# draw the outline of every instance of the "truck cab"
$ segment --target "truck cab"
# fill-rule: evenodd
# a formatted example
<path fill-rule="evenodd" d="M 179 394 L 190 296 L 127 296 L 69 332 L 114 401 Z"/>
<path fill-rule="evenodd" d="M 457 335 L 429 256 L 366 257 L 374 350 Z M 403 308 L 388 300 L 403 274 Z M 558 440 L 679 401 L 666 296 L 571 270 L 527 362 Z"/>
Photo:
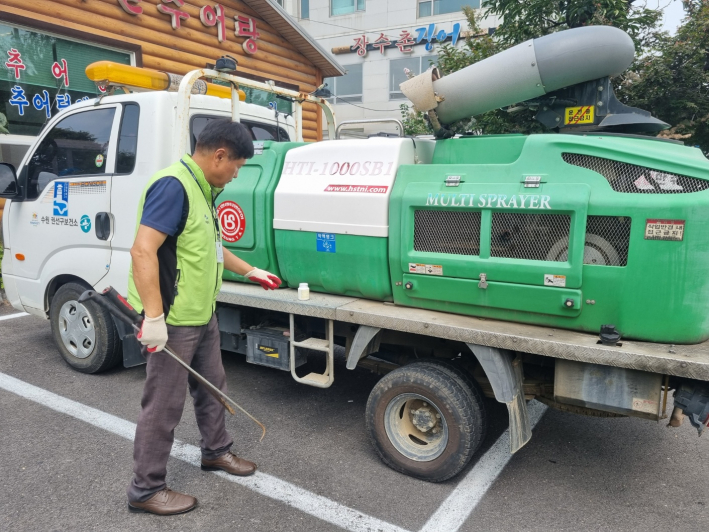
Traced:
<path fill-rule="evenodd" d="M 107 338 L 75 297 L 82 289 L 113 286 L 126 293 L 131 247 L 135 232 L 138 200 L 147 180 L 157 171 L 174 162 L 176 129 L 184 122 L 177 114 L 179 93 L 156 91 L 109 96 L 73 105 L 52 119 L 27 152 L 16 171 L 16 191 L 8 195 L 3 217 L 4 253 L 2 270 L 7 299 L 16 309 L 51 320 L 55 338 L 62 354 L 77 363 L 91 359 L 97 349 L 107 351 L 101 358 L 110 358 L 110 350 L 119 351 L 119 342 Z M 240 103 L 240 120 L 250 131 L 255 141 L 295 141 L 296 133 L 294 119 L 279 112 L 252 104 Z M 232 117 L 230 100 L 204 95 L 191 95 L 188 119 L 190 139 L 188 151 L 192 152 L 198 134 L 211 119 Z M 55 297 L 63 288 L 62 297 Z"/>

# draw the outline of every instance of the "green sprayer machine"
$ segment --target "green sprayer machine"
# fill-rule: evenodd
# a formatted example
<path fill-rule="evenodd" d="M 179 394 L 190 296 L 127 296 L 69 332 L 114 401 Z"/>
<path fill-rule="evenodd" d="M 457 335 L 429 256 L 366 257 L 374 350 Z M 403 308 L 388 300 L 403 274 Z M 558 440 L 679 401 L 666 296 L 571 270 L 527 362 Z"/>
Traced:
<path fill-rule="evenodd" d="M 345 340 L 350 370 L 371 360 L 370 356 L 404 366 L 386 376 L 372 394 L 367 418 L 371 436 L 382 458 L 392 467 L 428 480 L 447 478 L 431 448 L 442 438 L 401 411 L 398 421 L 392 410 L 407 403 L 381 398 L 399 372 L 409 371 L 421 357 L 456 358 L 487 392 L 509 407 L 512 451 L 519 449 L 531 437 L 524 399 L 533 397 L 564 410 L 593 415 L 632 415 L 658 420 L 666 417 L 667 391 L 675 389 L 674 427 L 687 416 L 700 433 L 709 421 L 709 356 L 705 342 L 709 339 L 709 162 L 699 149 L 652 136 L 669 126 L 648 113 L 617 101 L 610 79 L 630 67 L 635 52 L 631 38 L 617 28 L 596 26 L 565 31 L 526 42 L 443 78 L 434 68 L 401 84 L 401 90 L 428 119 L 436 135 L 409 138 L 375 135 L 367 139 L 341 139 L 309 144 L 264 142 L 251 162 L 219 198 L 226 245 L 251 263 L 275 272 L 293 289 L 306 282 L 312 292 L 340 296 L 323 305 L 343 305 L 335 314 L 335 335 Z M 536 111 L 535 117 L 554 134 L 452 135 L 447 124 L 512 104 Z M 294 347 L 289 368 L 298 381 L 325 388 L 332 383 L 332 364 L 323 373 L 298 378 Z M 293 307 L 286 305 L 293 336 Z M 277 311 L 280 306 L 264 302 L 257 305 Z M 235 295 L 223 298 L 225 302 L 244 301 Z M 226 280 L 243 280 L 227 273 Z"/>
<path fill-rule="evenodd" d="M 615 97 L 608 77 L 625 71 L 633 59 L 634 47 L 626 33 L 611 27 L 591 27 L 554 34 L 525 43 L 441 79 L 433 69 L 404 83 L 401 88 L 421 111 L 427 112 L 441 137 L 446 135 L 445 124 L 513 103 L 537 109 L 537 118 L 563 134 L 467 136 L 437 140 L 374 137 L 366 140 L 342 140 L 297 147 L 274 143 L 266 148 L 258 171 L 272 174 L 267 187 L 262 177 L 252 195 L 253 179 L 239 177 L 219 199 L 239 203 L 250 223 L 230 246 L 237 252 L 248 251 L 263 258 L 293 288 L 306 281 L 313 291 L 361 297 L 447 312 L 599 333 L 604 325 L 613 324 L 623 338 L 675 344 L 699 343 L 709 338 L 709 277 L 706 273 L 709 254 L 709 163 L 700 150 L 675 142 L 632 133 L 669 127 L 646 112 L 623 105 Z"/>

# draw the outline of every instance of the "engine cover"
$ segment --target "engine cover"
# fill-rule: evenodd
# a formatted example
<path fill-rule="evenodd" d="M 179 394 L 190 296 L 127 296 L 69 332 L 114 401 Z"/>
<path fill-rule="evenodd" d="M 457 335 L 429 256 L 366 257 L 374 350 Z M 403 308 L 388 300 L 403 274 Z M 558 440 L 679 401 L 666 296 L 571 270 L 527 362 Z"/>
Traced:
<path fill-rule="evenodd" d="M 613 323 L 624 338 L 670 343 L 699 343 L 709 338 L 709 277 L 707 273 L 709 206 L 709 163 L 699 150 L 653 139 L 596 134 L 588 135 L 524 135 L 464 137 L 437 142 L 432 165 L 402 166 L 396 178 L 390 208 L 391 269 L 394 298 L 396 304 L 598 333 L 602 324 Z"/>

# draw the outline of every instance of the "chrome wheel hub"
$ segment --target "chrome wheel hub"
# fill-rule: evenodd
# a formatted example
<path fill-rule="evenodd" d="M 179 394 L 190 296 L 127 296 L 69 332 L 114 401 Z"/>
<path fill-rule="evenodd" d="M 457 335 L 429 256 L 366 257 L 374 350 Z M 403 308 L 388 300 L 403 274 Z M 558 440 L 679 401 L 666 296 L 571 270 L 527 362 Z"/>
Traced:
<path fill-rule="evenodd" d="M 386 433 L 393 446 L 403 455 L 412 460 L 421 462 L 432 461 L 442 454 L 448 444 L 448 429 L 445 419 L 439 409 L 425 397 L 418 394 L 407 393 L 396 396 L 387 406 L 384 417 L 384 424 Z"/>
<path fill-rule="evenodd" d="M 59 314 L 59 330 L 64 346 L 71 354 L 77 358 L 83 359 L 89 357 L 93 352 L 95 348 L 95 329 L 92 317 L 84 305 L 75 301 L 67 301 L 61 308 Z"/>

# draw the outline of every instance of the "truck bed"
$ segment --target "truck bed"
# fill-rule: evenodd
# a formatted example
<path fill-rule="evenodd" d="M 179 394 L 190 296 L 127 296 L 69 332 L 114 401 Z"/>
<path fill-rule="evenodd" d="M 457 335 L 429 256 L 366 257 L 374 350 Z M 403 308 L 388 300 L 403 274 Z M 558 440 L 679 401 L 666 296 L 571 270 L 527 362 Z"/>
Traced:
<path fill-rule="evenodd" d="M 580 332 L 486 319 L 399 306 L 389 303 L 350 297 L 311 292 L 309 301 L 299 301 L 296 289 L 283 289 L 275 291 L 265 291 L 260 286 L 225 281 L 217 300 L 222 303 L 277 311 L 387 329 L 536 354 L 556 358 L 620 367 L 709 381 L 709 341 L 692 345 L 672 345 L 621 340 L 621 346 L 605 346 L 597 344 L 599 336 Z"/>

